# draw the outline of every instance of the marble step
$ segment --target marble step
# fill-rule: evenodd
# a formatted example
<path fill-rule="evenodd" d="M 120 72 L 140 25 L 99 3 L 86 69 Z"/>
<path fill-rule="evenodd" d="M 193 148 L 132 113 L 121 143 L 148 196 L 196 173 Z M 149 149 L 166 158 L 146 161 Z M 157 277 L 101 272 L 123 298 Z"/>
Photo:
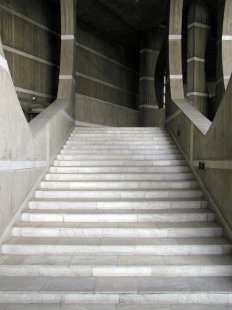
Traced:
<path fill-rule="evenodd" d="M 169 189 L 167 188 L 174 189 L 194 189 L 198 187 L 197 182 L 192 180 L 178 181 L 116 181 L 78 181 L 74 181 L 68 180 L 70 181 L 42 181 L 40 184 L 40 188 L 43 189 L 91 189 L 95 190 L 100 189 L 131 189 Z"/>
<path fill-rule="evenodd" d="M 47 173 L 45 176 L 45 180 L 50 181 L 135 181 L 173 181 L 186 181 L 193 180 L 194 178 L 192 173 L 136 173 L 113 173 L 94 173 L 84 174 L 78 173 L 74 174 L 70 173 L 63 174 L 55 173 Z"/>
<path fill-rule="evenodd" d="M 68 266 L 72 265 L 77 266 L 83 266 L 110 267 L 114 266 L 121 267 L 142 267 L 151 266 L 149 267 L 161 266 L 165 267 L 176 266 L 180 267 L 183 266 L 227 266 L 232 265 L 232 255 L 206 255 L 208 254 L 200 255 L 120 255 L 96 255 L 92 256 L 88 255 L 76 254 L 78 255 L 59 255 L 61 256 L 53 255 L 0 255 L 0 266 L 5 265 L 9 266 L 12 265 L 16 266 L 25 265 L 31 265 Z M 192 276 L 196 276 L 194 273 Z M 209 267 L 210 273 L 211 271 Z"/>
<path fill-rule="evenodd" d="M 186 165 L 186 161 L 181 159 L 176 160 L 172 159 L 168 159 L 164 160 L 160 159 L 154 160 L 132 160 L 128 158 L 128 160 L 89 160 L 83 160 L 55 160 L 54 162 L 54 166 L 72 167 L 76 167 L 80 166 L 85 167 L 87 166 L 92 167 L 101 167 L 124 166 L 129 167 L 127 166 L 136 167 L 144 167 L 159 166 Z"/>
<path fill-rule="evenodd" d="M 58 155 L 57 158 L 58 160 L 63 161 L 67 160 L 68 161 L 79 161 L 86 160 L 84 161 L 91 160 L 96 161 L 100 160 L 100 161 L 104 160 L 108 161 L 113 160 L 119 161 L 120 160 L 126 161 L 125 160 L 131 161 L 142 160 L 140 161 L 153 160 L 175 160 L 182 159 L 182 156 L 178 153 L 176 154 L 161 154 L 139 155 L 135 154 L 131 155 L 123 154 L 95 154 L 69 155 Z"/>
<path fill-rule="evenodd" d="M 90 132 L 92 133 L 86 132 L 72 132 L 70 136 L 71 137 L 82 137 L 80 138 L 86 137 L 103 138 L 107 137 L 118 138 L 135 139 L 143 139 L 141 138 L 151 139 L 159 137 L 170 138 L 170 137 L 167 132 L 158 132 L 154 133 L 150 132 L 142 133 L 144 132 L 135 132 L 137 133 L 131 132 L 113 132 L 103 133 L 105 132 L 100 133 L 96 133 Z"/>
<path fill-rule="evenodd" d="M 101 189 L 97 190 L 76 190 L 78 189 L 72 190 L 60 190 L 62 189 L 56 190 L 42 189 L 35 191 L 35 198 L 49 198 L 74 199 L 74 198 L 78 199 L 83 198 L 87 199 L 90 198 L 98 200 L 99 199 L 110 199 L 108 198 L 115 199 L 145 199 L 143 200 L 150 199 L 156 199 L 163 198 L 161 199 L 182 198 L 203 198 L 203 191 L 196 189 L 174 189 L 144 190 L 140 189 L 132 190 L 133 189 L 127 190 L 106 190 Z"/>
<path fill-rule="evenodd" d="M 164 166 L 113 166 L 108 166 L 92 167 L 94 166 L 87 167 L 81 166 L 83 167 L 74 167 L 76 166 L 71 167 L 67 167 L 51 166 L 49 170 L 52 173 L 85 173 L 83 174 L 96 173 L 100 174 L 107 173 L 135 173 L 139 174 L 146 173 L 157 173 L 161 174 L 168 173 L 185 173 L 190 171 L 189 167 L 183 164 L 183 165 L 176 166 L 172 165 Z"/>
<path fill-rule="evenodd" d="M 140 223 L 140 226 L 136 223 L 93 223 L 66 223 L 54 222 L 50 223 L 44 222 L 26 222 L 22 223 L 18 223 L 13 227 L 11 232 L 13 237 L 70 237 L 74 238 L 91 237 L 96 237 L 100 238 L 105 237 L 116 237 L 121 238 L 125 237 L 136 238 L 163 237 L 213 237 L 211 236 L 219 237 L 223 235 L 223 228 L 215 223 L 202 222 L 188 223 L 185 224 L 181 222 L 175 223 L 175 225 L 171 225 L 171 223 L 161 223 L 157 224 L 146 222 L 148 223 Z"/>
<path fill-rule="evenodd" d="M 119 132 L 150 132 L 154 133 L 159 132 L 167 132 L 166 128 L 164 127 L 75 127 L 73 130 L 73 132 L 91 132 L 95 133 L 108 132 L 114 132 L 112 133 Z"/>
<path fill-rule="evenodd" d="M 154 143 L 156 141 L 167 141 L 172 142 L 172 141 L 169 135 L 163 134 L 148 135 L 138 136 L 135 134 L 118 135 L 114 134 L 115 135 L 107 135 L 95 136 L 91 134 L 89 135 L 81 135 L 78 134 L 74 135 L 70 135 L 68 139 L 68 141 L 117 141 L 132 141 L 136 142 L 145 141 L 149 141 Z"/>
<path fill-rule="evenodd" d="M 81 148 L 77 145 L 72 145 L 68 144 L 63 146 L 63 150 L 72 150 L 76 151 L 83 150 L 90 150 L 88 149 L 95 150 L 102 150 L 109 151 L 114 150 L 118 151 L 122 150 L 135 151 L 135 152 L 140 151 L 147 151 L 151 152 L 157 150 L 175 150 L 178 148 L 173 144 L 169 144 L 159 145 L 155 144 L 151 145 L 127 145 L 125 149 L 125 145 L 119 145 L 111 144 L 113 145 L 95 144 L 96 145 L 88 144 L 83 144 L 82 143 Z"/>
<path fill-rule="evenodd" d="M 218 265 L 212 264 L 200 266 L 201 265 L 189 265 L 191 264 L 177 266 L 175 265 L 160 265 L 132 266 L 108 265 L 104 266 L 72 264 L 68 265 L 47 265 L 43 264 L 35 265 L 4 265 L 0 265 L 0 277 L 37 277 L 41 276 L 46 277 L 68 277 L 72 278 L 77 277 L 146 277 L 158 277 L 162 278 L 181 277 L 223 277 L 221 276 L 232 277 L 232 264 Z"/>
<path fill-rule="evenodd" d="M 73 238 L 69 237 L 57 238 L 53 237 L 48 238 L 36 237 L 12 237 L 6 243 L 2 245 L 2 254 L 27 255 L 83 255 L 87 254 L 92 255 L 183 255 L 231 255 L 232 251 L 232 246 L 226 239 L 219 237 L 199 237 L 159 238 L 92 238 Z"/>
<path fill-rule="evenodd" d="M 50 304 L 46 303 L 42 304 L 20 304 L 0 304 L 0 310 L 142 310 L 154 310 L 154 306 L 151 304 L 137 304 L 133 303 L 121 304 L 92 303 L 86 304 L 87 303 L 66 304 L 62 304 L 58 303 Z M 180 302 L 179 305 L 157 304 L 156 303 L 155 310 L 232 310 L 232 305 L 231 307 L 220 305 L 222 306 L 215 305 L 191 304 L 187 305 L 187 304 L 180 305 Z"/>
<path fill-rule="evenodd" d="M 111 145 L 119 146 L 121 145 L 130 147 L 131 146 L 142 146 L 146 145 L 149 146 L 160 145 L 164 145 L 173 146 L 174 145 L 171 139 L 166 139 L 146 140 L 134 140 L 136 141 L 130 140 L 113 140 L 115 141 L 109 140 L 94 140 L 96 139 L 90 140 L 85 140 L 87 139 L 79 140 L 79 141 L 75 139 L 73 140 L 67 140 L 65 145 L 79 146 L 86 145 L 90 145 L 94 147 L 96 145 L 108 146 Z"/>
<path fill-rule="evenodd" d="M 134 155 L 144 156 L 151 155 L 170 155 L 179 154 L 179 150 L 175 149 L 154 149 L 142 150 L 144 149 L 136 150 L 129 150 L 124 148 L 122 149 L 111 149 L 105 150 L 92 148 L 88 150 L 84 149 L 80 148 L 82 149 L 70 150 L 61 150 L 60 154 L 69 156 L 74 155 L 74 156 L 81 155 L 105 155 L 103 156 L 112 155 L 121 155 L 119 156 Z"/>
<path fill-rule="evenodd" d="M 155 223 L 166 222 L 179 222 L 208 221 L 210 222 L 215 221 L 215 213 L 208 209 L 190 209 L 184 210 L 186 209 L 153 210 L 122 210 L 75 210 L 32 210 L 28 209 L 22 213 L 21 218 L 22 221 L 37 222 L 77 222 L 81 223 L 90 222 L 113 222 L 111 223 L 120 222 L 132 223 L 145 222 L 151 222 Z"/>
<path fill-rule="evenodd" d="M 131 200 L 104 200 L 100 201 L 84 199 L 80 200 L 74 199 L 75 200 L 69 199 L 64 200 L 58 199 L 34 199 L 29 202 L 29 209 L 62 210 L 76 210 L 80 209 L 101 210 L 121 209 L 126 210 L 134 210 L 141 209 L 145 210 L 150 209 L 158 210 L 163 209 L 204 209 L 208 207 L 208 201 L 199 199 L 183 200 L 153 200 L 155 199 L 145 201 L 136 199 L 135 201 Z"/>

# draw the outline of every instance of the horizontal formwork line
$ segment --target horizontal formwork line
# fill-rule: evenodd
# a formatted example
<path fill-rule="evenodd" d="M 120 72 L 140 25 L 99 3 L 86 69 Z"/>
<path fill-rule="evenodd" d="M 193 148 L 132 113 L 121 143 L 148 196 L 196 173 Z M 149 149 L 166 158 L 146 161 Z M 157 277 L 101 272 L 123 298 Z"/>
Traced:
<path fill-rule="evenodd" d="M 15 48 L 9 47 L 11 46 L 3 45 L 3 49 L 8 52 L 18 55 L 19 55 L 26 58 L 37 61 L 38 62 L 51 66 L 58 68 L 60 66 L 54 63 L 44 59 L 36 56 L 29 53 L 24 52 Z"/>
<path fill-rule="evenodd" d="M 85 45 L 78 42 L 76 42 L 77 47 L 79 47 L 93 54 L 111 62 L 127 70 L 132 72 L 137 75 L 139 75 L 139 72 L 138 72 L 123 64 L 103 54 Z"/>
<path fill-rule="evenodd" d="M 51 29 L 40 23 L 35 21 L 28 17 L 27 17 L 24 15 L 11 8 L 8 7 L 2 4 L 0 4 L 0 8 L 1 8 L 6 11 L 12 14 L 13 15 L 18 17 L 38 27 L 59 37 L 60 37 L 60 34 L 57 32 Z"/>
<path fill-rule="evenodd" d="M 91 76 L 89 76 L 79 72 L 76 72 L 76 76 L 82 78 L 92 81 L 96 83 L 104 85 L 104 86 L 112 88 L 117 90 L 121 92 L 127 93 L 135 96 L 138 96 L 138 94 L 130 91 L 126 91 L 128 90 L 122 88 L 118 86 L 107 82 L 93 77 Z"/>

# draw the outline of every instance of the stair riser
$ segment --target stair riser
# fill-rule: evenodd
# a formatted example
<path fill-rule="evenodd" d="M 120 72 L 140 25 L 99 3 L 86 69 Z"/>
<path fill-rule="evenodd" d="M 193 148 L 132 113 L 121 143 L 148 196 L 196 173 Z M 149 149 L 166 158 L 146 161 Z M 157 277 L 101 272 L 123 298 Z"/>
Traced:
<path fill-rule="evenodd" d="M 113 246 L 87 246 L 89 245 L 78 246 L 46 245 L 29 245 L 19 244 L 15 245 L 5 244 L 2 247 L 2 254 L 27 255 L 78 255 L 83 254 L 98 255 L 110 255 L 114 254 L 119 255 L 183 255 L 218 255 L 223 254 L 227 255 L 232 253 L 232 246 L 230 245 L 174 245 L 140 246 L 119 246 L 121 245 Z"/>
<path fill-rule="evenodd" d="M 61 150 L 62 157 L 63 156 L 82 156 L 80 155 L 91 156 L 95 155 L 98 156 L 117 156 L 115 155 L 122 156 L 128 156 L 126 155 L 135 156 L 142 156 L 163 155 L 170 155 L 179 154 L 179 151 L 175 149 L 153 150 L 127 150 L 123 149 L 119 150 L 105 150 L 93 149 L 94 148 L 87 150 L 79 149 L 81 150 Z"/>
<path fill-rule="evenodd" d="M 141 294 L 133 293 L 127 294 L 122 292 L 122 294 L 103 293 L 99 294 L 95 293 L 90 294 L 90 293 L 81 294 L 75 293 L 58 293 L 34 292 L 28 293 L 4 292 L 0 292 L 0 303 L 19 304 L 17 303 L 26 304 L 73 304 L 87 304 L 89 305 L 94 304 L 96 305 L 100 303 L 106 305 L 114 305 L 119 304 L 131 306 L 141 305 L 142 308 L 145 304 L 156 305 L 158 307 L 162 304 L 169 305 L 180 304 L 189 305 L 196 304 L 211 305 L 231 305 L 230 293 L 219 293 L 221 294 L 204 292 L 200 293 L 184 293 L 180 292 L 172 293 L 167 292 L 163 293 L 149 294 Z"/>
<path fill-rule="evenodd" d="M 132 223 L 151 222 L 155 223 L 176 222 L 188 222 L 199 221 L 197 222 L 214 221 L 215 219 L 215 213 L 203 213 L 173 214 L 168 214 L 170 213 L 160 215 L 152 214 L 153 215 L 145 214 L 133 214 L 129 215 L 109 214 L 110 215 L 100 214 L 93 215 L 87 214 L 83 215 L 71 214 L 49 214 L 47 213 L 43 214 L 23 213 L 21 216 L 21 220 L 25 222 L 53 222 L 76 223 L 92 223 L 109 222 L 113 223 L 117 222 Z"/>
<path fill-rule="evenodd" d="M 110 182 L 87 182 L 89 181 L 83 182 L 77 182 L 67 181 L 69 182 L 62 181 L 58 182 L 50 181 L 49 182 L 43 181 L 40 185 L 40 189 L 94 189 L 92 190 L 99 189 L 165 189 L 169 188 L 174 189 L 193 189 L 197 187 L 197 182 L 193 181 L 177 182 L 151 182 L 153 181 L 147 182 Z"/>
<path fill-rule="evenodd" d="M 34 277 L 38 276 L 57 277 L 128 277 L 195 277 L 208 276 L 206 277 L 214 276 L 212 277 L 221 276 L 232 276 L 232 270 L 231 266 L 161 266 L 149 266 L 143 267 L 137 266 L 133 267 L 121 266 L 123 267 L 113 266 L 112 267 L 106 266 L 101 267 L 89 266 L 71 266 L 67 267 L 63 266 L 56 267 L 56 266 L 39 266 L 29 266 L 30 270 L 28 270 L 28 266 L 0 266 L 0 276 L 19 277 Z"/>
<path fill-rule="evenodd" d="M 101 160 L 107 160 L 105 161 L 114 160 L 129 160 L 127 161 L 134 160 L 175 160 L 180 159 L 183 157 L 179 154 L 169 154 L 161 155 L 163 154 L 151 155 L 115 155 L 109 154 L 111 155 L 59 155 L 58 154 L 57 159 L 62 161 L 65 160 L 69 161 L 88 160 L 94 160 L 92 161 Z"/>
<path fill-rule="evenodd" d="M 53 173 L 83 173 L 87 174 L 92 173 L 100 173 L 98 174 L 105 173 L 178 173 L 189 172 L 189 168 L 186 166 L 155 166 L 157 167 L 153 166 L 145 167 L 147 166 L 139 167 L 130 167 L 126 166 L 122 167 L 90 167 L 54 167 L 54 166 L 50 168 L 50 172 Z"/>
<path fill-rule="evenodd" d="M 53 201 L 42 202 L 32 201 L 28 203 L 30 209 L 61 210 L 76 210 L 81 209 L 81 210 L 85 209 L 92 210 L 106 210 L 119 209 L 128 210 L 145 209 L 143 210 L 156 209 L 158 210 L 163 209 L 194 209 L 207 208 L 208 204 L 207 201 L 175 201 L 171 202 L 165 201 L 155 202 L 132 202 L 128 201 L 118 202 L 113 201 L 111 202 L 90 202 L 86 201 L 80 202 L 67 202 Z"/>
<path fill-rule="evenodd" d="M 193 175 L 190 173 L 175 173 L 171 174 L 118 174 L 47 174 L 45 177 L 46 180 L 51 181 L 135 181 L 171 181 L 188 181 L 193 179 Z"/>
<path fill-rule="evenodd" d="M 149 139 L 151 140 L 159 138 L 170 139 L 170 136 L 166 133 L 159 132 L 157 133 L 132 133 L 100 133 L 96 134 L 92 133 L 72 133 L 70 136 L 70 138 L 77 139 L 82 139 L 86 138 L 91 139 L 97 138 L 95 139 L 106 139 L 104 138 L 113 139 L 125 139 L 129 140 L 134 139 L 138 140 L 143 139 Z"/>
<path fill-rule="evenodd" d="M 106 146 L 114 144 L 112 145 L 118 146 L 122 145 L 126 147 L 138 146 L 142 147 L 143 145 L 152 146 L 161 145 L 172 146 L 174 145 L 172 141 L 164 139 L 164 140 L 159 139 L 157 140 L 151 140 L 153 141 L 147 140 L 136 141 L 129 140 L 131 141 L 125 140 L 113 140 L 115 141 L 109 140 L 78 140 L 68 140 L 66 143 L 66 145 L 74 146 L 78 147 L 77 146 L 81 147 L 83 145 L 95 147 L 93 146 L 97 145 Z"/>
<path fill-rule="evenodd" d="M 39 191 L 39 190 L 35 192 L 35 198 L 51 198 L 59 199 L 57 198 L 65 199 L 69 199 L 74 198 L 78 199 L 83 198 L 88 199 L 86 198 L 100 199 L 104 198 L 105 199 L 109 198 L 116 199 L 145 199 L 143 200 L 150 199 L 157 199 L 161 198 L 165 199 L 178 198 L 202 198 L 203 194 L 202 191 L 193 190 L 177 191 L 179 190 L 168 192 L 170 191 L 115 191 L 74 191 Z"/>
<path fill-rule="evenodd" d="M 141 152 L 146 151 L 150 152 L 158 150 L 167 151 L 177 150 L 176 146 L 174 145 L 155 145 L 157 144 L 151 145 L 141 145 L 135 146 L 137 145 L 131 146 L 127 145 L 126 150 L 124 145 L 114 145 L 116 144 L 111 145 L 107 145 L 101 144 L 103 145 L 82 144 L 80 149 L 80 146 L 66 145 L 63 146 L 63 150 L 89 152 L 89 150 L 102 151 L 108 151 L 110 152 L 116 150 L 114 151 L 119 151 L 123 150 L 128 152 L 133 151 L 137 152 L 137 151 Z"/>
<path fill-rule="evenodd" d="M 80 166 L 84 167 L 88 166 L 89 167 L 93 167 L 110 166 L 108 167 L 117 166 L 124 166 L 129 167 L 127 166 L 136 167 L 142 167 L 163 166 L 180 165 L 184 165 L 187 163 L 183 160 L 171 160 L 173 159 L 167 160 L 162 160 L 162 157 L 159 161 L 158 159 L 155 161 L 149 160 L 145 161 L 141 160 L 138 161 L 134 160 L 109 160 L 111 161 L 105 160 L 92 160 L 86 161 L 88 160 L 72 161 L 65 161 L 55 160 L 54 162 L 54 166 L 72 167 L 76 167 Z"/>
<path fill-rule="evenodd" d="M 12 230 L 12 235 L 16 237 L 70 237 L 74 238 L 91 237 L 120 237 L 142 238 L 157 237 L 168 237 L 172 238 L 179 237 L 217 237 L 222 236 L 223 230 L 222 228 L 198 228 L 170 229 L 172 228 L 166 229 L 121 229 L 117 228 L 109 229 L 73 229 L 63 228 L 38 228 L 34 227 L 24 228 L 20 228 L 14 227 Z"/>
<path fill-rule="evenodd" d="M 133 134 L 129 135 L 113 135 L 97 136 L 87 135 L 83 136 L 79 135 L 71 135 L 68 140 L 69 141 L 115 141 L 139 141 L 137 142 L 144 141 L 155 141 L 159 140 L 168 141 L 172 142 L 172 141 L 169 136 L 165 135 L 155 135 L 147 136 L 149 135 L 141 136 L 137 136 L 136 134 Z"/>
<path fill-rule="evenodd" d="M 15 304 L 19 303 L 24 304 L 70 304 L 87 304 L 89 305 L 94 304 L 96 305 L 100 303 L 106 305 L 117 305 L 119 304 L 131 306 L 141 305 L 142 308 L 146 304 L 159 306 L 162 304 L 167 306 L 176 304 L 179 305 L 183 304 L 186 305 L 198 304 L 207 305 L 231 305 L 230 293 L 219 293 L 221 294 L 204 292 L 200 293 L 184 293 L 180 292 L 172 293 L 164 292 L 166 293 L 147 294 L 141 294 L 132 293 L 128 294 L 124 293 L 120 294 L 104 293 L 99 294 L 95 293 L 92 294 L 88 293 L 83 294 L 71 293 L 50 293 L 40 292 L 24 293 L 0 292 L 0 304 L 6 303 Z"/>

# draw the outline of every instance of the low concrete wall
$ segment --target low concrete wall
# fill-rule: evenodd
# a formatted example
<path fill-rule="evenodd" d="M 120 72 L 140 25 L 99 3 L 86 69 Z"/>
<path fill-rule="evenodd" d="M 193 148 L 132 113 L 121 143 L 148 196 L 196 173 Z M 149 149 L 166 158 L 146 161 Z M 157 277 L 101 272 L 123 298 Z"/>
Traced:
<path fill-rule="evenodd" d="M 75 104 L 76 110 L 75 120 L 81 122 L 86 123 L 103 125 L 107 126 L 124 127 L 139 127 L 140 123 L 141 112 L 104 101 L 78 94 L 76 94 L 76 100 Z"/>
<path fill-rule="evenodd" d="M 224 225 L 228 237 L 232 238 L 232 139 L 232 128 L 231 124 L 232 114 L 232 107 L 231 103 L 232 97 L 232 79 L 231 79 L 224 96 L 213 123 L 211 123 L 201 114 L 187 101 L 182 101 L 175 100 L 172 102 L 179 110 L 179 115 L 177 112 L 175 117 L 167 119 L 166 125 L 173 138 L 180 147 L 194 172 L 205 189 L 205 193 L 211 204 L 217 213 L 219 221 Z M 199 169 L 199 162 L 204 163 L 206 169 Z"/>
<path fill-rule="evenodd" d="M 49 165 L 51 160 L 61 147 L 64 141 L 74 125 L 73 115 L 68 114 L 72 103 L 66 100 L 58 100 L 53 103 L 28 125 L 19 102 L 2 48 L 0 40 L 0 88 L 1 92 L 0 101 L 0 193 L 0 237 L 12 220 L 16 220 L 16 216 L 34 185 L 41 175 Z"/>

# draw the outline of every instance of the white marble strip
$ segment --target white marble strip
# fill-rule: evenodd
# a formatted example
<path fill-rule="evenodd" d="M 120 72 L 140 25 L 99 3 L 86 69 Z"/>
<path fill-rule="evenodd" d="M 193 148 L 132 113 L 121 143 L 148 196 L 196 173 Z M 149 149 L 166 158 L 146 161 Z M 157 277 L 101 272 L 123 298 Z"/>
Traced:
<path fill-rule="evenodd" d="M 223 35 L 222 37 L 222 41 L 232 41 L 232 35 Z"/>
<path fill-rule="evenodd" d="M 45 161 L 0 161 L 0 171 L 13 170 L 19 170 L 35 168 L 42 168 L 46 166 L 47 164 L 47 162 Z"/>
<path fill-rule="evenodd" d="M 0 8 L 1 8 L 6 11 L 26 21 L 38 27 L 59 37 L 60 37 L 60 34 L 58 32 L 54 31 L 40 23 L 33 20 L 18 12 L 13 9 L 10 8 L 5 6 L 2 4 L 0 4 Z"/>
<path fill-rule="evenodd" d="M 69 80 L 73 79 L 73 76 L 71 75 L 59 75 L 59 79 L 64 80 Z"/>
<path fill-rule="evenodd" d="M 211 29 L 211 27 L 202 23 L 196 22 L 194 22 L 188 25 L 188 29 L 195 27 L 206 29 L 209 29 L 207 30 Z"/>
<path fill-rule="evenodd" d="M 187 93 L 187 97 L 193 96 L 202 97 L 208 97 L 209 96 L 208 93 L 194 92 L 195 91 Z"/>
<path fill-rule="evenodd" d="M 140 52 L 140 54 L 145 53 L 149 53 L 160 52 L 158 50 L 152 49 L 141 49 Z"/>
<path fill-rule="evenodd" d="M 65 40 L 63 41 L 68 40 L 75 40 L 75 36 L 74 35 L 70 35 L 64 34 L 66 35 L 61 35 L 61 40 Z"/>
<path fill-rule="evenodd" d="M 54 63 L 51 62 L 43 59 L 39 57 L 33 55 L 19 50 L 8 46 L 7 45 L 3 45 L 3 49 L 6 51 L 22 56 L 39 62 L 43 63 L 47 65 L 53 66 L 59 68 L 59 66 Z"/>
<path fill-rule="evenodd" d="M 182 80 L 183 79 L 183 75 L 179 74 L 181 75 L 170 75 L 170 80 Z"/>
<path fill-rule="evenodd" d="M 199 160 L 197 161 L 193 161 L 193 165 L 196 167 L 200 166 L 199 165 L 199 162 L 203 162 L 205 164 L 205 168 L 208 169 L 215 169 L 228 170 L 232 170 L 232 161 L 228 160 L 221 160 L 217 161 L 211 160 Z"/>
<path fill-rule="evenodd" d="M 136 93 L 128 91 L 122 88 L 112 84 L 90 76 L 88 76 L 84 74 L 77 72 L 76 71 L 76 75 L 79 77 L 90 80 L 91 81 L 104 85 L 108 87 L 113 88 L 119 91 L 135 95 L 135 96 L 139 96 Z"/>
<path fill-rule="evenodd" d="M 76 45 L 81 48 L 100 57 L 105 59 L 123 68 L 136 74 L 137 75 L 138 75 L 140 74 L 136 71 L 132 69 L 127 66 L 126 66 L 111 58 L 107 56 L 102 54 L 95 50 L 90 48 L 85 45 L 81 44 L 77 42 Z"/>
<path fill-rule="evenodd" d="M 140 105 L 140 109 L 143 108 L 150 109 L 154 109 L 158 110 L 159 108 L 160 107 L 155 105 L 151 105 L 143 104 L 145 105 Z"/>
<path fill-rule="evenodd" d="M 4 70 L 9 72 L 9 69 L 7 61 L 4 57 L 0 55 L 0 67 L 4 69 Z"/>
<path fill-rule="evenodd" d="M 142 81 L 146 80 L 144 81 L 150 81 L 154 82 L 154 77 L 151 77 L 146 76 L 142 77 L 138 80 Z"/>
<path fill-rule="evenodd" d="M 205 59 L 203 58 L 196 57 L 192 57 L 188 59 L 187 60 L 188 63 L 196 61 L 197 62 L 205 63 Z"/>
<path fill-rule="evenodd" d="M 59 80 L 72 80 L 72 81 L 75 86 L 76 82 L 75 78 L 71 75 L 59 75 Z"/>
<path fill-rule="evenodd" d="M 49 98 L 54 99 L 55 97 L 48 94 L 38 92 L 31 90 L 26 89 L 18 87 L 15 87 L 15 90 L 18 92 L 29 94 L 34 95 L 41 97 Z"/>
<path fill-rule="evenodd" d="M 121 106 L 117 104 L 110 102 L 99 99 L 92 97 L 84 95 L 77 93 L 75 94 L 76 98 L 84 99 L 85 101 L 85 99 L 90 100 L 95 103 L 105 104 L 117 107 L 118 108 L 128 110 L 131 112 L 140 113 L 140 111 L 136 110 L 123 106 Z M 76 104 L 78 104 L 78 99 L 77 102 Z"/>
<path fill-rule="evenodd" d="M 182 39 L 182 35 L 176 34 L 171 34 L 173 35 L 169 35 L 169 40 L 181 40 Z"/>

